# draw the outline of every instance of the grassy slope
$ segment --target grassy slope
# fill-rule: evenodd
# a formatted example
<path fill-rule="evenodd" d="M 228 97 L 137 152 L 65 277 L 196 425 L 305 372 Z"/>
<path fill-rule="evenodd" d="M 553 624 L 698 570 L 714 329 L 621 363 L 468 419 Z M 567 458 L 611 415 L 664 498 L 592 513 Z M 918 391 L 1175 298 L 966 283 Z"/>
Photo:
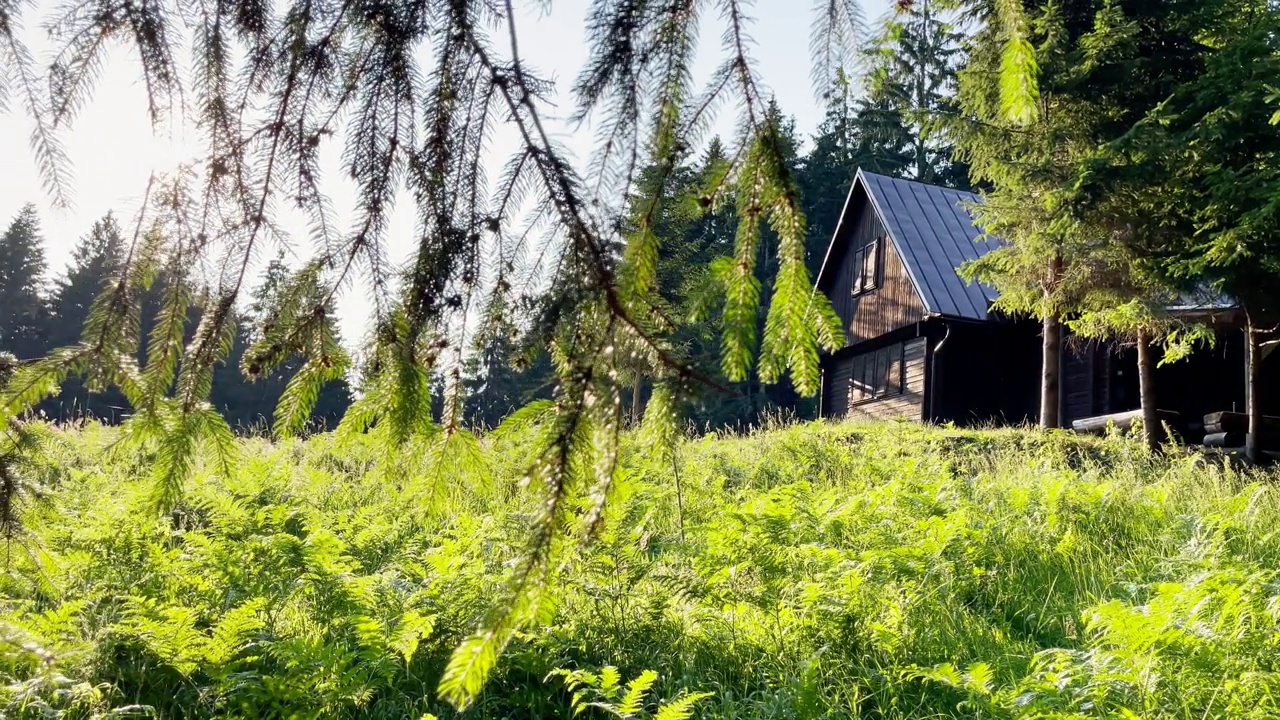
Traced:
<path fill-rule="evenodd" d="M 670 469 L 651 467 L 644 453 L 629 452 L 604 536 L 561 574 L 555 612 L 507 652 L 471 717 L 567 717 L 569 697 L 550 669 L 618 665 L 625 679 L 651 668 L 660 673 L 656 694 L 669 698 L 682 688 L 716 693 L 698 705 L 699 716 L 728 718 L 1107 717 L 1277 717 L 1280 703 L 1280 506 L 1266 476 L 1244 477 L 1193 455 L 1152 460 L 1134 443 L 1012 431 L 952 431 L 895 424 L 798 426 L 737 438 L 706 438 L 682 447 L 683 531 Z M 12 641 L 0 655 L 10 711 L 37 697 L 78 710 L 140 703 L 167 717 L 409 717 L 451 714 L 432 694 L 449 652 L 487 610 L 504 567 L 523 539 L 520 439 L 485 447 L 482 458 L 438 464 L 425 452 L 406 452 L 391 473 L 373 448 L 327 436 L 276 446 L 250 440 L 233 479 L 200 473 L 174 516 L 153 516 L 138 466 L 105 452 L 113 431 L 93 427 L 64 437 L 62 477 L 28 518 L 30 539 L 10 545 L 0 629 Z"/>

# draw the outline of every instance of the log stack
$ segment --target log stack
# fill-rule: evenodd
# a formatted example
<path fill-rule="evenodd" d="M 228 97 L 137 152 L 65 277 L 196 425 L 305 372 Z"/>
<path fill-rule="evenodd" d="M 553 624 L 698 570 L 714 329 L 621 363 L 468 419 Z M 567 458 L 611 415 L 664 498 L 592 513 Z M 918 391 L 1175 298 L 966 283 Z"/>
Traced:
<path fill-rule="evenodd" d="M 1243 413 L 1222 411 L 1204 415 L 1205 439 L 1203 444 L 1207 447 L 1217 447 L 1236 448 L 1245 446 L 1248 429 L 1248 416 Z M 1280 416 L 1263 416 L 1260 446 L 1266 449 L 1280 448 Z"/>

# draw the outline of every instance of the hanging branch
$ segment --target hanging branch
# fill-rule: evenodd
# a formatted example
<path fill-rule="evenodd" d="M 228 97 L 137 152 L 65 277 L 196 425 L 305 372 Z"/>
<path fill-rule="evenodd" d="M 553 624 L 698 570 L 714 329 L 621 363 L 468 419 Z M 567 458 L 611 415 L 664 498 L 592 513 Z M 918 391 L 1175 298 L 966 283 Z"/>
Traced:
<path fill-rule="evenodd" d="M 218 469 L 233 461 L 229 429 L 209 404 L 215 366 L 227 358 L 243 288 L 265 247 L 289 242 L 277 224 L 279 213 L 292 208 L 307 218 L 313 249 L 266 313 L 241 370 L 259 377 L 290 356 L 303 361 L 277 407 L 276 434 L 290 435 L 304 428 L 322 384 L 345 373 L 351 364 L 337 341 L 333 308 L 344 289 L 358 287 L 374 304 L 367 391 L 343 420 L 343 431 L 374 431 L 392 448 L 432 432 L 430 380 L 455 328 L 500 296 L 520 292 L 540 300 L 531 331 L 555 351 L 557 371 L 556 412 L 530 475 L 539 504 L 522 560 L 492 618 L 450 667 L 441 691 L 461 706 L 474 695 L 502 645 L 538 605 L 576 494 L 590 500 L 578 522 L 586 539 L 598 530 L 617 465 L 622 376 L 641 372 L 675 391 L 693 380 L 731 393 L 720 380 L 697 373 L 670 338 L 676 324 L 653 291 L 663 242 L 654 228 L 678 161 L 701 142 L 717 110 L 732 100 L 742 113 L 738 144 L 710 194 L 736 194 L 740 220 L 735 258 L 718 265 L 725 287 L 724 369 L 730 380 L 743 379 L 755 363 L 769 382 L 789 371 L 801 392 L 816 390 L 818 345 L 831 346 L 839 332 L 828 302 L 812 296 L 803 256 L 804 219 L 779 127 L 770 119 L 753 63 L 743 0 L 592 0 L 590 57 L 574 88 L 573 121 L 604 120 L 587 183 L 552 137 L 544 114 L 554 85 L 532 73 L 521 54 L 513 0 L 289 0 L 281 4 L 112 0 L 69 7 L 50 27 L 55 49 L 49 99 L 40 96 L 14 31 L 17 10 L 0 10 L 0 70 L 0 105 L 16 76 L 39 129 L 70 122 L 90 98 L 106 46 L 119 42 L 138 54 L 152 123 L 188 109 L 207 147 L 194 170 L 156 181 L 146 198 L 121 276 L 96 302 L 82 342 L 22 369 L 0 396 L 9 415 L 25 413 L 69 374 L 87 373 L 100 383 L 118 384 L 136 409 L 127 434 L 154 454 L 154 497 L 162 510 L 182 501 L 182 484 L 204 452 Z M 357 190 L 354 223 L 341 233 L 324 192 L 319 156 L 340 137 L 343 170 Z M 822 3 L 816 29 L 824 65 L 841 62 L 861 16 L 852 1 Z M 718 9 L 726 58 L 701 94 L 695 91 L 691 69 L 704 15 Z M 407 194 L 417 218 L 414 246 L 402 272 L 390 266 L 386 249 L 394 201 Z M 139 368 L 141 291 L 150 286 L 159 268 L 167 269 L 165 297 L 146 366 Z M 762 289 L 753 264 L 765 238 L 762 221 L 776 234 L 779 267 L 762 333 L 756 332 Z M 629 224 L 622 211 L 642 162 L 658 166 L 654 199 Z M 501 127 L 514 130 L 519 142 L 492 190 L 485 174 L 491 141 Z M 36 148 L 47 182 L 59 182 L 60 149 L 43 134 Z M 188 305 L 202 308 L 191 339 L 184 343 Z M 180 68 L 190 65 L 193 103 L 187 107 Z M 181 62 L 179 43 L 190 37 L 191 63 Z M 674 403 L 653 403 L 649 411 L 674 413 Z M 454 381 L 449 400 L 456 412 L 461 384 Z M 460 342 L 452 354 L 456 366 L 466 350 Z"/>

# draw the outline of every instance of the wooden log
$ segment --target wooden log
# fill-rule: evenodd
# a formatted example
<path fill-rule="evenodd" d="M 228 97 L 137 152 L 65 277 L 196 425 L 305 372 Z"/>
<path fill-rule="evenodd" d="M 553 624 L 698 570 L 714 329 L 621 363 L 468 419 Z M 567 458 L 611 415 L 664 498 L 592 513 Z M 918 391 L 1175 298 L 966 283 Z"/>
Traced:
<path fill-rule="evenodd" d="M 1143 414 L 1141 410 L 1130 411 L 1078 419 L 1072 422 L 1072 429 L 1081 433 L 1103 434 L 1112 423 L 1120 431 L 1126 431 L 1132 427 L 1136 421 L 1141 421 Z M 1157 414 L 1161 422 L 1178 427 L 1180 415 L 1175 411 L 1157 410 Z"/>
<path fill-rule="evenodd" d="M 1222 432 L 1206 434 L 1203 441 L 1204 447 L 1231 448 L 1236 448 L 1244 446 L 1245 442 L 1245 433 L 1236 431 L 1230 432 Z"/>
<path fill-rule="evenodd" d="M 1248 429 L 1247 415 L 1243 413 L 1224 412 L 1206 414 L 1205 434 L 1235 433 L 1246 434 Z M 1270 449 L 1280 447 L 1280 418 L 1273 416 L 1264 416 L 1261 433 L 1259 435 L 1259 446 L 1265 449 Z"/>
<path fill-rule="evenodd" d="M 1219 428 L 1218 432 L 1228 432 L 1235 431 L 1248 432 L 1248 416 L 1244 413 L 1224 411 L 1206 414 L 1204 420 L 1206 428 Z M 1280 416 L 1262 416 L 1262 426 L 1264 430 L 1280 433 Z"/>

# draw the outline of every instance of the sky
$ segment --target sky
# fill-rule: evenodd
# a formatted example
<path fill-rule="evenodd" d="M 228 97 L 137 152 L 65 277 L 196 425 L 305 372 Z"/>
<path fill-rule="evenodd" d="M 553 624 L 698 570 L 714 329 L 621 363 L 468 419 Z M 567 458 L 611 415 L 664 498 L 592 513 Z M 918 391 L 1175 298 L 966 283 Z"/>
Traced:
<path fill-rule="evenodd" d="M 156 129 L 147 118 L 147 104 L 138 64 L 126 47 L 117 47 L 107 57 L 94 96 L 61 136 L 72 166 L 71 208 L 56 208 L 43 188 L 28 141 L 32 126 L 15 92 L 8 113 L 0 113 L 0 222 L 6 224 L 27 201 L 36 204 L 41 220 L 51 278 L 65 272 L 77 239 L 87 233 L 94 220 L 112 210 L 125 226 L 135 214 L 152 171 L 162 173 L 198 157 L 197 137 L 178 120 Z M 753 12 L 754 57 L 767 93 L 775 96 L 784 112 L 794 116 L 799 133 L 807 139 L 823 116 L 811 87 L 808 43 L 814 0 L 757 0 Z M 592 149 L 593 129 L 589 126 L 572 130 L 555 118 L 573 109 L 569 90 L 589 51 L 583 21 L 588 0 L 555 0 L 549 16 L 532 8 L 541 3 L 516 3 L 522 57 L 527 63 L 555 81 L 556 93 L 548 122 L 584 167 Z M 42 67 L 50 60 L 52 50 L 41 27 L 54 8 L 48 0 L 41 0 L 26 9 L 22 36 Z M 339 298 L 338 312 L 344 335 L 349 339 L 363 334 L 371 306 L 357 285 Z M 335 145 L 321 163 L 329 179 L 324 186 L 345 221 L 355 200 L 352 186 L 340 178 L 339 149 Z M 719 18 L 710 12 L 702 19 L 702 37 L 695 71 L 701 81 L 721 59 Z M 391 223 L 390 252 L 394 261 L 405 257 L 415 228 L 407 202 L 400 203 Z M 860 0 L 869 22 L 886 14 L 893 0 Z M 308 256 L 305 227 L 299 226 L 288 258 L 295 262 Z M 733 108 L 724 108 L 719 119 L 721 134 L 732 134 Z"/>

